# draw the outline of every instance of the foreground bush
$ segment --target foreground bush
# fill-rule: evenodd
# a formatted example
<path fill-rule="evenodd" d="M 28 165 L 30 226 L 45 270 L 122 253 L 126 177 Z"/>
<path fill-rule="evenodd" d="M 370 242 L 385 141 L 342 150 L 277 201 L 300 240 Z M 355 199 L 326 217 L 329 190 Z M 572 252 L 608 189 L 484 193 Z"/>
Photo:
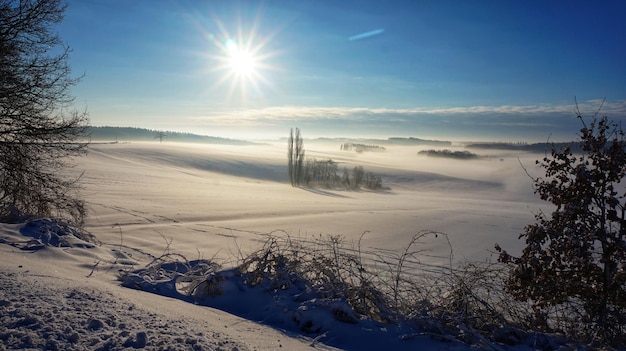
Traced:
<path fill-rule="evenodd" d="M 535 191 L 541 198 L 554 204 L 555 209 L 550 218 L 540 212 L 536 216 L 537 223 L 528 225 L 520 238 L 526 239 L 526 245 L 520 257 L 513 257 L 500 247 L 500 261 L 513 266 L 506 287 L 517 300 L 532 302 L 534 313 L 532 323 L 541 330 L 562 332 L 571 337 L 582 339 L 591 344 L 611 344 L 615 346 L 626 345 L 626 196 L 621 182 L 626 174 L 626 142 L 625 133 L 618 124 L 610 122 L 607 118 L 594 118 L 589 126 L 578 116 L 583 125 L 580 134 L 581 154 L 575 154 L 567 147 L 561 150 L 553 149 L 551 155 L 536 163 L 545 170 L 545 177 L 534 178 Z"/>
<path fill-rule="evenodd" d="M 242 254 L 234 268 L 226 269 L 209 260 L 187 261 L 184 257 L 169 253 L 157 258 L 145 268 L 121 274 L 120 278 L 125 286 L 214 307 L 246 317 L 329 340 L 349 332 L 349 326 L 372 331 L 367 335 L 399 341 L 425 337 L 483 348 L 496 348 L 500 345 L 533 345 L 540 348 L 555 349 L 567 344 L 565 340 L 532 332 L 524 322 L 529 319 L 528 305 L 510 299 L 503 288 L 507 273 L 505 265 L 486 263 L 466 264 L 456 268 L 449 265 L 433 265 L 420 261 L 430 255 L 421 245 L 427 241 L 448 239 L 444 234 L 428 231 L 417 234 L 403 251 L 397 253 L 389 251 L 362 251 L 359 243 L 350 246 L 339 236 L 321 236 L 305 239 L 296 239 L 283 232 L 268 233 L 259 249 L 249 254 Z"/>

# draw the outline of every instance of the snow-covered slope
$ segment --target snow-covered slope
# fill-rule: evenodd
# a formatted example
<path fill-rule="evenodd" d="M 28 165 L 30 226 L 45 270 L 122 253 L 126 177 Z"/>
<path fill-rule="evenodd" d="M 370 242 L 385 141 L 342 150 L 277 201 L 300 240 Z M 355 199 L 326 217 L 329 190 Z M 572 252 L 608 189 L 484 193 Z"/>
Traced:
<path fill-rule="evenodd" d="M 239 146 L 134 143 L 92 145 L 89 155 L 79 160 L 77 170 L 85 171 L 82 181 L 90 212 L 85 229 L 96 237 L 100 244 L 93 245 L 73 236 L 61 240 L 32 234 L 42 223 L 26 227 L 10 224 L 0 224 L 0 334 L 5 348 L 116 349 L 127 347 L 156 349 L 287 350 L 327 348 L 319 342 L 272 328 L 207 307 L 199 306 L 175 299 L 121 287 L 117 279 L 119 271 L 139 268 L 165 252 L 180 254 L 190 259 L 210 258 L 227 267 L 243 254 L 256 249 L 264 233 L 279 229 L 298 237 L 322 234 L 340 234 L 353 243 L 366 231 L 362 244 L 365 249 L 400 251 L 420 229 L 447 232 L 453 250 L 454 262 L 488 259 L 495 242 L 513 252 L 521 246 L 516 237 L 541 205 L 533 196 L 530 181 L 519 165 L 517 156 L 526 164 L 532 164 L 533 155 L 505 155 L 470 161 L 434 160 L 417 156 L 417 149 L 406 147 L 390 148 L 385 153 L 361 154 L 338 151 L 339 146 L 316 144 L 307 149 L 307 156 L 333 159 L 349 169 L 358 164 L 383 176 L 383 183 L 391 189 L 382 193 L 292 188 L 286 180 L 285 145 Z M 448 243 L 434 241 L 425 245 L 430 252 L 423 260 L 437 264 L 449 261 Z M 462 345 L 426 338 L 421 345 L 425 349 L 463 349 Z M 355 340 L 350 349 L 368 349 L 367 342 Z"/>

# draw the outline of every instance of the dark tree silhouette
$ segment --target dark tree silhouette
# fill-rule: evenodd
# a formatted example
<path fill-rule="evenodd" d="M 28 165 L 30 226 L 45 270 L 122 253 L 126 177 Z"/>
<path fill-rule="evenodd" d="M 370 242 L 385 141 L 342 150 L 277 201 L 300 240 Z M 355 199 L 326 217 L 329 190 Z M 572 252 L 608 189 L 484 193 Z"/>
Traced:
<path fill-rule="evenodd" d="M 343 172 L 341 179 L 342 185 L 347 189 L 351 189 L 351 185 L 349 172 L 347 168 L 344 167 Z"/>
<path fill-rule="evenodd" d="M 295 155 L 294 170 L 296 185 L 300 186 L 303 182 L 304 174 L 303 169 L 304 171 L 304 165 L 305 151 L 303 145 L 303 140 L 301 136 L 299 128 L 296 128 L 295 139 L 294 143 L 295 143 L 294 151 Z"/>
<path fill-rule="evenodd" d="M 337 175 L 337 163 L 331 159 L 323 160 L 319 160 L 312 158 L 314 159 L 307 159 L 303 172 L 303 178 L 304 184 L 308 186 L 313 183 L 327 187 L 334 187 L 339 182 L 339 178 Z"/>
<path fill-rule="evenodd" d="M 301 136 L 299 128 L 296 128 L 295 135 L 295 140 L 294 137 L 293 129 L 290 130 L 290 135 L 288 141 L 288 174 L 290 182 L 292 186 L 298 186 L 302 185 L 304 181 L 305 151 L 303 145 L 303 140 Z"/>
<path fill-rule="evenodd" d="M 51 216 L 68 219 L 81 224 L 85 214 L 84 202 L 78 196 L 77 179 L 66 179 L 62 174 L 71 165 L 71 157 L 79 155 L 86 151 L 86 143 L 77 141 L 83 136 L 88 120 L 85 112 L 78 112 L 70 108 L 74 98 L 70 95 L 70 88 L 79 81 L 71 76 L 68 61 L 70 49 L 62 43 L 54 28 L 62 19 L 66 6 L 59 0 L 0 0 L 0 214 L 5 220 L 24 215 Z"/>
<path fill-rule="evenodd" d="M 351 182 L 352 189 L 358 190 L 361 187 L 365 174 L 364 168 L 361 166 L 357 166 L 353 168 L 352 173 L 352 178 L 350 184 Z"/>
<path fill-rule="evenodd" d="M 382 179 L 378 176 L 376 175 L 372 172 L 366 172 L 364 176 L 364 184 L 367 189 L 374 190 L 380 190 L 382 187 Z"/>
<path fill-rule="evenodd" d="M 288 175 L 291 186 L 295 186 L 294 171 L 294 148 L 293 129 L 290 130 L 290 135 L 288 141 Z"/>
<path fill-rule="evenodd" d="M 527 226 L 520 238 L 525 238 L 527 244 L 520 257 L 513 257 L 496 245 L 500 253 L 499 261 L 513 265 L 507 288 L 518 300 L 532 302 L 535 309 L 535 325 L 549 329 L 555 328 L 565 331 L 574 326 L 585 325 L 584 330 L 588 338 L 602 338 L 624 346 L 626 325 L 626 194 L 622 182 L 626 171 L 626 142 L 623 131 L 619 125 L 595 116 L 589 127 L 579 115 L 583 126 L 580 132 L 581 154 L 574 154 L 568 146 L 560 151 L 553 149 L 551 155 L 537 162 L 545 171 L 546 178 L 534 178 L 535 191 L 541 198 L 554 204 L 556 208 L 550 218 L 541 213 L 536 215 L 536 223 Z M 564 321 L 569 321 L 564 325 L 558 325 Z M 557 322 L 555 315 L 561 316 Z"/>
<path fill-rule="evenodd" d="M 161 144 L 163 140 L 165 138 L 167 138 L 167 133 L 162 131 L 158 131 L 156 136 L 153 138 L 158 139 Z"/>

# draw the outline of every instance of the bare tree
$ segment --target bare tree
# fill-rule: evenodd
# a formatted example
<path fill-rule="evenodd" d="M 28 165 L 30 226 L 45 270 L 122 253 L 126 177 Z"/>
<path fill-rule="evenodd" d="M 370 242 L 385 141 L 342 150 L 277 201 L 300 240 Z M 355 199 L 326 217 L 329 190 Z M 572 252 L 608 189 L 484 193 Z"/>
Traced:
<path fill-rule="evenodd" d="M 343 186 L 347 189 L 351 189 L 350 175 L 349 174 L 348 169 L 344 167 L 343 174 L 341 180 Z"/>
<path fill-rule="evenodd" d="M 359 190 L 362 183 L 365 173 L 364 168 L 361 166 L 357 166 L 353 168 L 352 172 L 352 176 L 351 183 L 352 189 Z"/>
<path fill-rule="evenodd" d="M 158 139 L 161 144 L 163 140 L 165 138 L 167 138 L 167 133 L 163 131 L 158 131 L 156 136 L 153 138 Z"/>
<path fill-rule="evenodd" d="M 305 151 L 303 145 L 303 140 L 301 136 L 299 128 L 296 128 L 295 140 L 294 161 L 294 172 L 296 185 L 301 185 L 304 179 L 304 165 Z"/>
<path fill-rule="evenodd" d="M 67 169 L 72 166 L 71 157 L 83 154 L 86 150 L 86 141 L 82 140 L 88 121 L 86 112 L 79 112 L 72 109 L 73 98 L 70 94 L 70 88 L 78 82 L 79 78 L 72 78 L 68 61 L 70 51 L 53 29 L 62 20 L 66 5 L 60 0 L 0 0 L 0 216 L 9 219 L 16 215 L 31 215 L 64 218 L 80 225 L 86 213 L 84 204 L 78 195 L 77 178 L 68 179 Z"/>
<path fill-rule="evenodd" d="M 290 135 L 288 141 L 288 174 L 290 182 L 292 186 L 301 186 L 305 181 L 304 166 L 305 158 L 305 152 L 303 146 L 303 140 L 301 136 L 299 128 L 296 128 L 295 137 L 294 136 L 293 129 L 290 130 Z"/>
<path fill-rule="evenodd" d="M 294 173 L 294 148 L 293 127 L 290 131 L 290 135 L 288 141 L 288 174 L 289 180 L 292 186 L 295 186 Z"/>
<path fill-rule="evenodd" d="M 382 187 L 382 179 L 378 176 L 373 173 L 373 172 L 366 172 L 364 176 L 364 183 L 366 188 L 372 190 L 380 190 Z"/>
<path fill-rule="evenodd" d="M 306 163 L 303 170 L 303 179 L 305 186 L 310 186 L 312 181 L 316 185 L 321 185 L 327 187 L 333 187 L 341 180 L 337 174 L 337 163 L 331 159 L 325 160 L 318 160 L 314 158 L 306 159 Z"/>

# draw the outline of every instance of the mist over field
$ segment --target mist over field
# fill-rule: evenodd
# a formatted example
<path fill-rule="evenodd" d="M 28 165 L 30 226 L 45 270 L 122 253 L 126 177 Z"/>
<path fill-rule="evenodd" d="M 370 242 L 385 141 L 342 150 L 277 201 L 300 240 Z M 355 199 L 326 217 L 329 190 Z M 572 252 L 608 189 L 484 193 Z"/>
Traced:
<path fill-rule="evenodd" d="M 393 282 L 389 272 L 398 264 L 390 261 L 405 254 L 410 247 L 413 252 L 402 268 L 402 276 L 427 279 L 422 286 L 433 289 L 443 282 L 441 273 L 450 274 L 467 264 L 478 265 L 497 262 L 496 244 L 517 256 L 525 244 L 518 238 L 537 213 L 551 209 L 534 194 L 531 177 L 543 176 L 535 161 L 545 156 L 541 144 L 455 142 L 414 138 L 334 138 L 302 139 L 307 165 L 320 161 L 335 165 L 337 180 L 330 185 L 315 181 L 293 187 L 288 176 L 288 138 L 248 141 L 141 129 L 104 127 L 93 129 L 87 155 L 75 159 L 76 165 L 71 171 L 78 176 L 89 213 L 83 228 L 89 236 L 63 239 L 66 229 L 51 229 L 50 223 L 37 221 L 24 225 L 2 224 L 3 263 L 9 278 L 27 269 L 45 277 L 54 296 L 69 296 L 87 306 L 79 311 L 66 311 L 48 322 L 61 332 L 66 320 L 83 320 L 72 328 L 81 345 L 118 344 L 138 348 L 170 345 L 184 339 L 199 345 L 233 345 L 233 349 L 332 349 L 355 350 L 389 347 L 400 350 L 470 349 L 453 331 L 440 332 L 446 343 L 424 331 L 407 338 L 416 330 L 401 323 L 389 334 L 387 326 L 369 317 L 340 317 L 353 309 L 335 300 L 303 299 L 286 296 L 291 290 L 241 286 L 232 270 L 274 240 L 304 246 L 306 255 L 324 255 L 331 242 L 348 255 L 357 254 L 367 271 L 384 286 Z M 214 264 L 224 271 L 198 274 L 203 279 L 217 279 L 220 287 L 213 294 L 211 288 L 187 295 L 188 273 Z M 382 186 L 372 189 L 365 186 L 347 188 L 337 181 L 359 167 L 379 178 Z M 106 293 L 123 302 L 111 303 L 108 311 L 137 334 L 122 331 L 111 338 L 117 327 L 99 317 L 85 317 L 85 311 L 101 317 L 101 307 L 83 301 L 106 301 Z M 54 298 L 47 303 L 37 302 L 38 309 L 50 310 L 62 302 Z M 93 300 L 73 292 L 88 287 L 95 288 Z M 20 312 L 28 307 L 13 297 L 8 303 Z M 149 315 L 160 316 L 156 326 L 143 321 Z M 174 334 L 157 332 L 165 326 L 178 328 Z M 62 277 L 73 282 L 67 288 L 54 280 Z M 103 341 L 88 341 L 95 328 Z M 43 258 L 34 260 L 22 254 L 29 251 Z M 26 275 L 22 284 L 39 286 Z M 203 330 L 215 330 L 212 340 Z M 558 345 L 550 336 L 544 343 Z M 448 292 L 432 295 L 445 298 Z M 32 332 L 31 340 L 41 337 Z"/>
<path fill-rule="evenodd" d="M 424 280 L 426 290 L 449 287 L 442 282 L 464 265 L 488 265 L 497 261 L 496 244 L 517 256 L 525 243 L 517 239 L 538 212 L 552 209 L 534 194 L 532 178 L 543 176 L 535 161 L 545 156 L 540 145 L 522 143 L 504 144 L 436 141 L 413 138 L 366 139 L 340 138 L 303 139 L 306 161 L 333 161 L 337 174 L 360 167 L 380 178 L 382 186 L 376 189 L 353 188 L 315 183 L 292 186 L 288 178 L 287 139 L 251 141 L 179 135 L 203 142 L 181 142 L 161 137 L 145 138 L 156 131 L 142 132 L 143 138 L 93 136 L 87 155 L 74 160 L 89 214 L 83 228 L 89 236 L 62 237 L 68 229 L 56 229 L 44 221 L 0 226 L 3 245 L 2 263 L 9 278 L 30 269 L 45 278 L 54 296 L 69 296 L 87 306 L 77 311 L 65 311 L 47 322 L 60 332 L 67 320 L 80 320 L 68 342 L 92 345 L 118 344 L 138 348 L 171 345 L 179 340 L 200 345 L 233 345 L 233 349 L 334 349 L 354 350 L 389 347 L 400 350 L 471 349 L 453 330 L 429 334 L 399 322 L 392 333 L 374 317 L 348 317 L 355 312 L 339 300 L 299 299 L 305 292 L 283 296 L 294 289 L 240 285 L 232 268 L 260 254 L 260 249 L 275 241 L 287 243 L 289 251 L 299 247 L 308 258 L 323 254 L 332 247 L 341 248 L 341 257 L 358 257 L 364 268 L 384 286 L 392 282 L 393 259 L 413 251 L 402 267 L 402 275 Z M 94 302 L 107 300 L 106 292 L 121 302 L 111 304 L 107 311 L 132 329 L 134 334 L 122 331 L 112 338 L 116 322 L 103 322 L 102 317 L 85 318 L 85 313 L 102 316 L 102 308 Z M 208 269 L 214 264 L 226 270 L 201 274 L 196 279 L 220 282 L 217 290 L 196 287 L 189 296 L 185 289 L 195 283 L 188 277 L 197 269 Z M 62 302 L 55 298 L 44 304 L 34 296 L 38 310 L 50 310 Z M 7 303 L 18 311 L 27 310 L 26 305 L 12 297 Z M 542 343 L 554 348 L 563 341 L 542 335 Z M 74 293 L 85 287 L 95 288 L 91 298 Z M 25 276 L 20 282 L 31 287 L 41 283 Z M 156 326 L 144 320 L 150 315 L 159 316 Z M 29 251 L 43 258 L 34 260 L 20 253 Z M 521 350 L 530 342 L 519 337 L 516 342 Z M 164 327 L 181 331 L 163 334 L 156 330 Z M 68 287 L 56 282 L 57 278 L 71 279 Z M 103 341 L 83 339 L 96 332 Z M 476 341 L 471 344 L 494 345 L 491 341 Z M 28 340 L 41 340 L 34 331 Z M 508 327 L 502 327 L 503 333 L 516 333 Z M 334 269 L 348 269 L 336 261 Z M 447 292 L 431 296 L 446 299 Z M 440 323 L 427 318 L 420 323 Z M 204 331 L 214 330 L 212 340 Z M 488 286 L 474 288 L 488 292 Z"/>
<path fill-rule="evenodd" d="M 86 170 L 81 181 L 92 213 L 86 227 L 103 240 L 115 241 L 118 234 L 109 228 L 120 225 L 127 243 L 136 240 L 143 247 L 147 242 L 153 251 L 162 250 L 163 242 L 156 238 L 164 236 L 172 239 L 171 248 L 193 255 L 198 250 L 207 256 L 221 250 L 234 250 L 238 245 L 249 246 L 259 239 L 258 234 L 281 230 L 299 238 L 324 234 L 338 234 L 355 243 L 364 232 L 363 242 L 368 247 L 394 250 L 403 248 L 413 235 L 422 230 L 442 231 L 450 236 L 455 261 L 490 259 L 495 242 L 510 248 L 521 247 L 516 238 L 543 205 L 533 194 L 532 183 L 523 166 L 532 174 L 538 154 L 506 150 L 473 150 L 482 157 L 468 160 L 422 156 L 417 152 L 434 147 L 385 145 L 385 152 L 359 152 L 341 150 L 338 142 L 305 140 L 306 157 L 320 159 L 331 159 L 338 163 L 339 170 L 360 166 L 382 177 L 384 189 L 380 191 L 328 189 L 323 187 L 290 187 L 287 177 L 286 143 L 279 140 L 259 145 L 235 145 L 140 142 L 90 145 L 89 156 L 78 160 L 80 169 Z M 441 243 L 429 243 L 433 260 L 449 255 Z M 464 150 L 462 145 L 437 149 Z"/>

